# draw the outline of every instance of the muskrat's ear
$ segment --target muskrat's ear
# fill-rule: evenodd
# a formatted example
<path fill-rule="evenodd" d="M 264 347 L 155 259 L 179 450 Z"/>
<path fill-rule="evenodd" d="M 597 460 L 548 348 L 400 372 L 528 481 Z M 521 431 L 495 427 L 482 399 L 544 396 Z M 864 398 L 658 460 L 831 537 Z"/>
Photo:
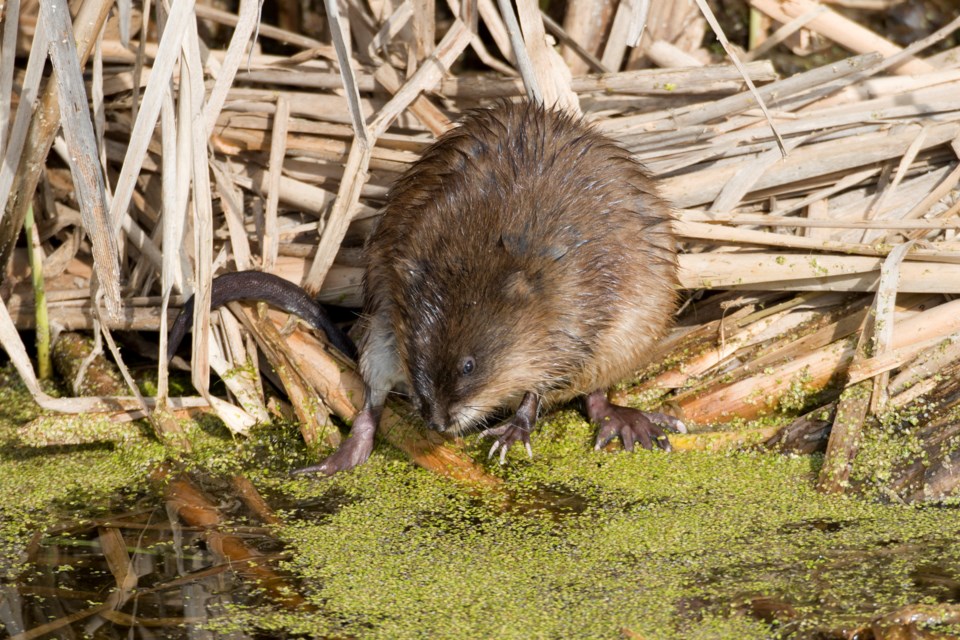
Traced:
<path fill-rule="evenodd" d="M 563 237 L 560 241 L 551 243 L 539 242 L 535 245 L 529 244 L 529 238 L 535 237 L 535 232 L 523 234 L 512 234 L 502 233 L 497 244 L 511 256 L 519 261 L 528 260 L 532 258 L 540 258 L 555 261 L 559 261 L 572 249 L 578 248 L 588 241 L 581 239 L 574 242 L 565 242 Z"/>
<path fill-rule="evenodd" d="M 525 270 L 518 270 L 508 275 L 504 283 L 504 290 L 509 298 L 527 299 L 533 296 L 538 286 L 536 277 L 531 277 Z"/>
<path fill-rule="evenodd" d="M 527 232 L 514 233 L 503 231 L 498 240 L 498 245 L 505 250 L 507 254 L 516 259 L 521 261 L 529 258 L 532 247 L 529 240 L 534 237 L 532 232 L 526 231 Z"/>

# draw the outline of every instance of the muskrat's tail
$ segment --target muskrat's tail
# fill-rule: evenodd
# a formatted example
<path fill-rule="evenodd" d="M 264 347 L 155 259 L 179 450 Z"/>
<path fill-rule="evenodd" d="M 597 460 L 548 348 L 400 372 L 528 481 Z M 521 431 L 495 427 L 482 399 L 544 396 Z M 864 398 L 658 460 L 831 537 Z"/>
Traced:
<path fill-rule="evenodd" d="M 344 354 L 355 360 L 357 356 L 357 347 L 350 337 L 332 322 L 323 307 L 300 287 L 282 278 L 268 273 L 251 270 L 227 273 L 213 279 L 211 291 L 211 309 L 215 309 L 229 302 L 243 300 L 264 302 L 298 316 L 316 329 L 323 331 L 332 345 Z M 170 330 L 168 338 L 167 361 L 172 358 L 193 322 L 195 297 L 191 296 L 185 303 Z"/>

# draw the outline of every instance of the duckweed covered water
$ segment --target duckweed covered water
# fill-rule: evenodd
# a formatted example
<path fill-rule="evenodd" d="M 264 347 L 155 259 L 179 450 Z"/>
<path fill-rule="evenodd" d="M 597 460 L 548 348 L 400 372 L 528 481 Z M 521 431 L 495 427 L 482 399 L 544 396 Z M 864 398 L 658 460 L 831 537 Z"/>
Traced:
<path fill-rule="evenodd" d="M 813 486 L 820 459 L 763 453 L 593 453 L 590 429 L 573 411 L 558 412 L 533 439 L 535 459 L 513 450 L 508 467 L 487 466 L 504 480 L 502 490 L 479 490 L 454 483 L 413 466 L 387 445 L 379 446 L 367 466 L 328 480 L 289 478 L 288 471 L 311 461 L 292 429 L 266 428 L 249 440 L 235 441 L 216 428 L 196 429 L 197 452 L 186 462 L 214 473 L 244 471 L 281 512 L 284 524 L 273 529 L 287 551 L 280 567 L 312 606 L 291 610 L 263 601 L 240 600 L 220 607 L 202 626 L 216 632 L 269 637 L 454 638 L 482 637 L 803 638 L 836 637 L 908 604 L 956 603 L 960 596 L 960 510 L 948 506 L 904 507 L 853 498 L 818 495 Z M 146 491 L 146 473 L 168 453 L 139 429 L 129 438 L 109 445 L 52 450 L 24 446 L 15 429 L 31 416 L 5 369 L 0 408 L 0 565 L 8 588 L 30 569 L 19 562 L 35 531 L 83 509 L 105 509 L 120 496 Z M 487 447 L 474 443 L 471 450 L 479 460 Z"/>

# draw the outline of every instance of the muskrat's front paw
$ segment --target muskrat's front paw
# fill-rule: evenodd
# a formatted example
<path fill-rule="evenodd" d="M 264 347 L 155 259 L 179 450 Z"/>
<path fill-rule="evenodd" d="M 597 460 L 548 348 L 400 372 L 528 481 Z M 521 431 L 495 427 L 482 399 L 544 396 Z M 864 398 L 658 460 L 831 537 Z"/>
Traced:
<path fill-rule="evenodd" d="M 338 449 L 320 464 L 295 470 L 292 475 L 317 474 L 331 476 L 339 472 L 349 470 L 366 462 L 372 451 L 373 441 L 355 437 L 350 437 L 343 441 Z"/>
<path fill-rule="evenodd" d="M 374 443 L 374 436 L 382 407 L 365 407 L 354 421 L 350 436 L 342 442 L 337 450 L 318 465 L 295 470 L 293 475 L 314 474 L 319 474 L 331 476 L 338 472 L 348 470 L 366 462 L 372 452 Z"/>
<path fill-rule="evenodd" d="M 522 441 L 529 457 L 533 457 L 530 437 L 531 427 L 527 424 L 518 424 L 519 420 L 515 416 L 496 427 L 489 428 L 480 433 L 481 438 L 491 436 L 496 438 L 488 454 L 488 459 L 493 457 L 499 448 L 500 452 L 500 464 L 505 464 L 507 452 L 510 446 Z"/>
<path fill-rule="evenodd" d="M 686 432 L 686 426 L 679 420 L 666 414 L 646 412 L 635 409 L 609 404 L 602 413 L 593 420 L 600 426 L 594 449 L 600 450 L 616 438 L 621 438 L 625 451 L 632 451 L 636 441 L 645 449 L 652 449 L 654 445 L 665 451 L 673 450 L 661 425 L 682 433 Z"/>

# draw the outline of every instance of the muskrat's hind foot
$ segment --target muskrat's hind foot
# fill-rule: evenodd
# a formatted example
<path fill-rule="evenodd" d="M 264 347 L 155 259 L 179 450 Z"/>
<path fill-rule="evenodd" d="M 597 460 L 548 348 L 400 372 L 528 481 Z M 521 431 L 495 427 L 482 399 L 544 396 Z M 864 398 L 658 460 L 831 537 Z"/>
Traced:
<path fill-rule="evenodd" d="M 365 407 L 355 419 L 349 437 L 343 441 L 337 450 L 318 465 L 294 470 L 292 475 L 317 474 L 331 476 L 338 472 L 351 469 L 365 462 L 369 457 L 373 448 L 374 436 L 382 408 Z"/>
<path fill-rule="evenodd" d="M 531 392 L 527 392 L 514 415 L 496 427 L 489 428 L 480 433 L 481 437 L 493 436 L 497 438 L 491 448 L 487 458 L 492 458 L 499 448 L 500 452 L 500 464 L 505 464 L 507 452 L 510 446 L 518 442 L 522 442 L 530 458 L 533 457 L 530 441 L 530 434 L 536 422 L 539 405 L 539 397 Z"/>
<path fill-rule="evenodd" d="M 599 426 L 595 449 L 600 450 L 616 438 L 621 438 L 625 451 L 632 451 L 636 441 L 645 449 L 652 449 L 654 444 L 665 451 L 673 450 L 662 426 L 677 432 L 686 433 L 686 428 L 683 422 L 674 417 L 660 413 L 648 412 L 612 404 L 607 398 L 605 390 L 599 390 L 590 394 L 585 401 L 587 415 L 591 422 Z"/>

